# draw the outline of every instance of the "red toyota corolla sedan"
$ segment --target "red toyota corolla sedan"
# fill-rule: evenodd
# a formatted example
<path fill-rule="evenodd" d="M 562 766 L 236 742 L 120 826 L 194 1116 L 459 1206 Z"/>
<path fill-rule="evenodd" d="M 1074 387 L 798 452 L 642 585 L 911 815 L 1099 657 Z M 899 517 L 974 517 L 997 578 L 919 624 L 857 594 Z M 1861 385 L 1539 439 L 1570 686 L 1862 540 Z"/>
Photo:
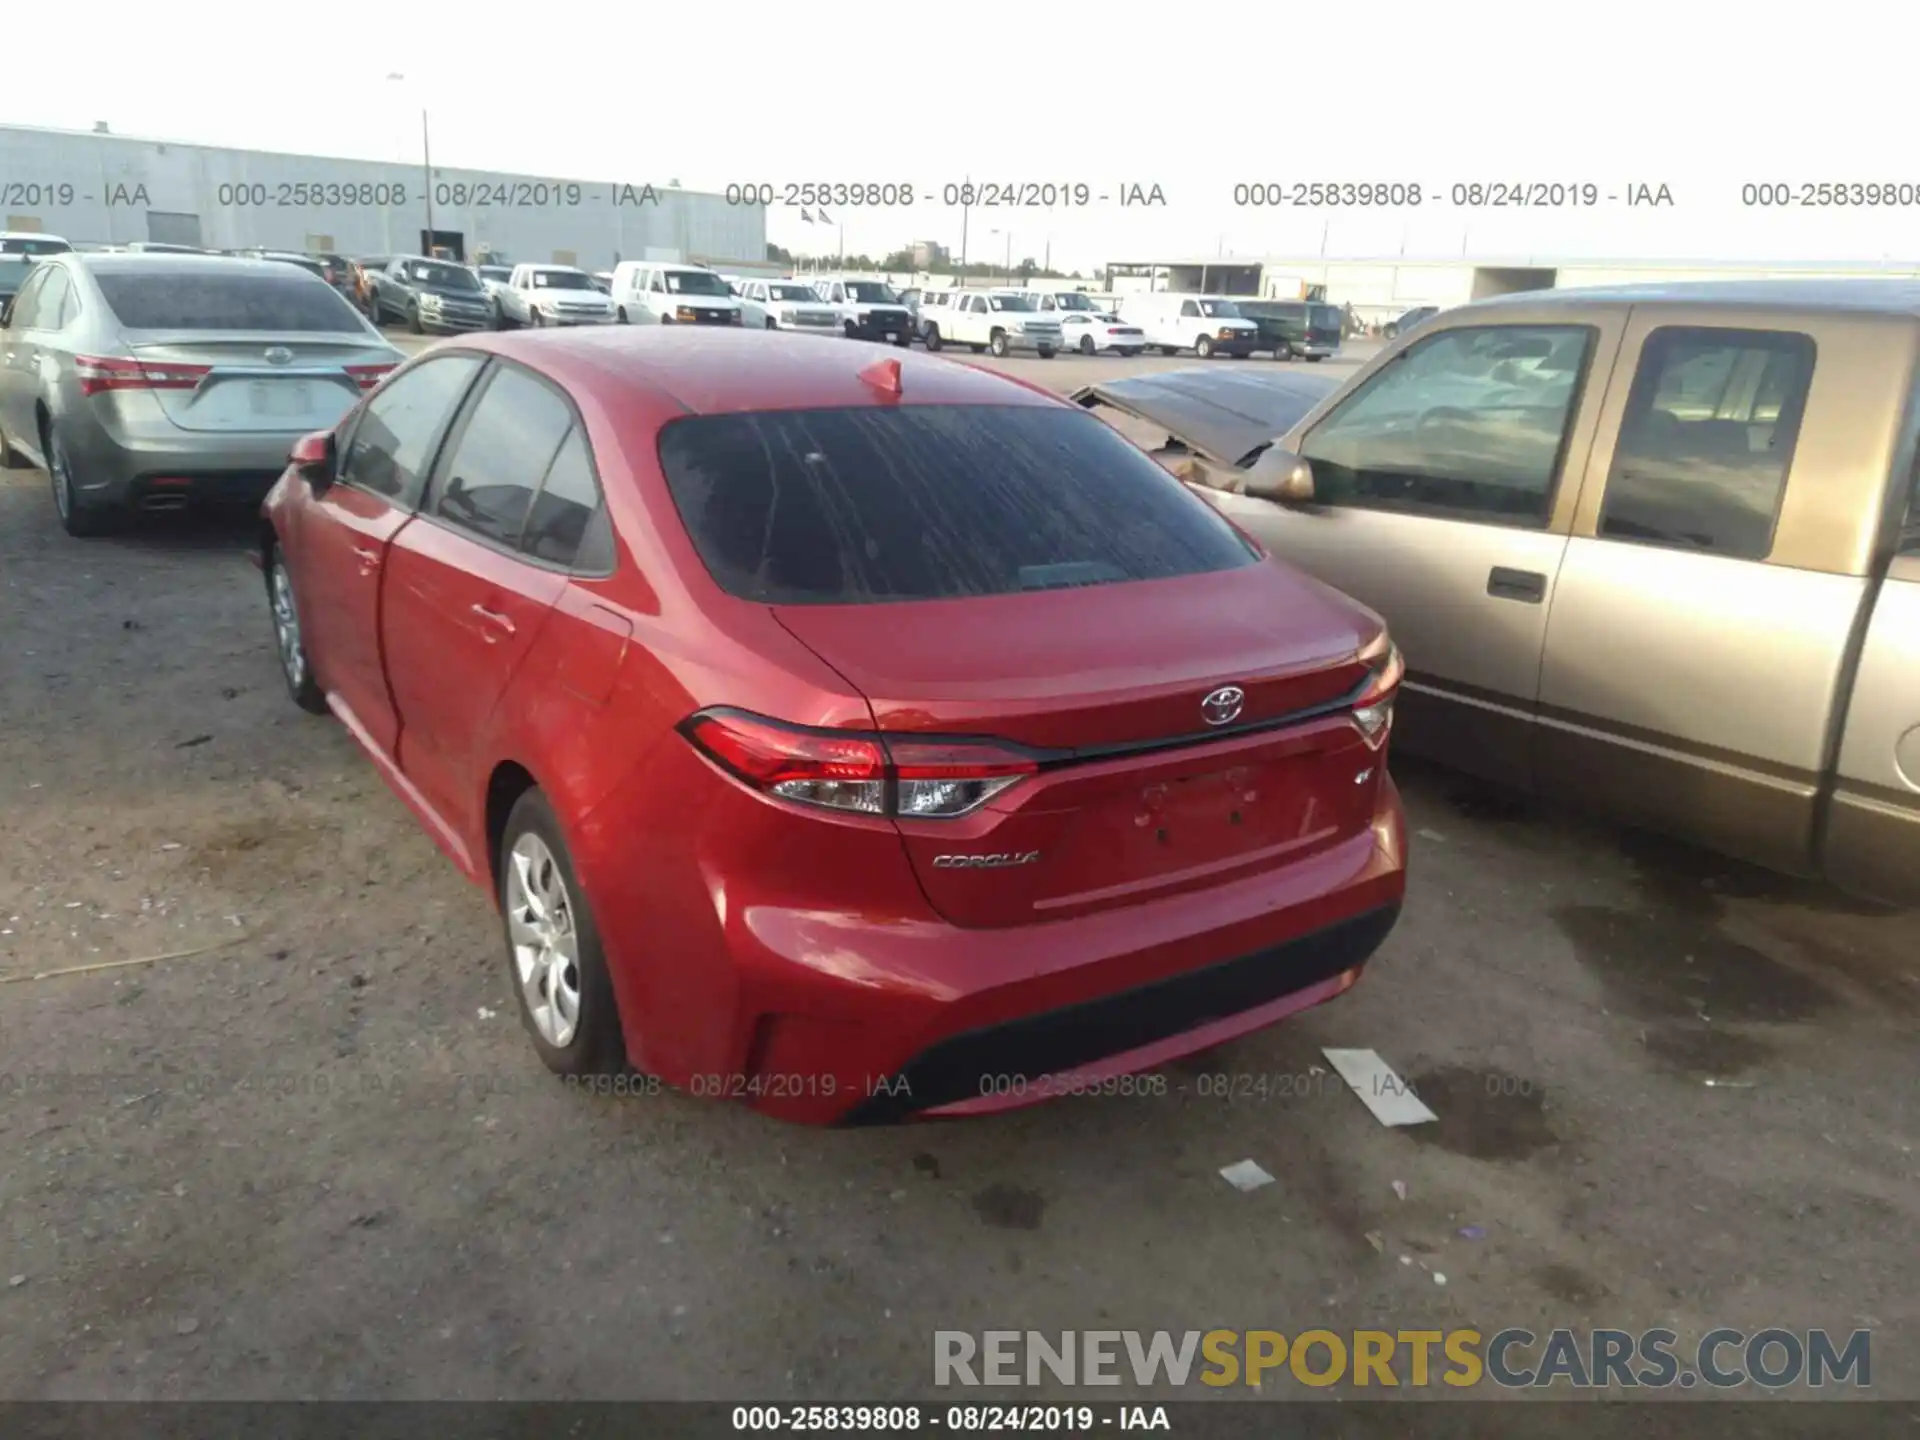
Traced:
<path fill-rule="evenodd" d="M 303 708 L 336 714 L 456 866 L 496 897 L 524 1022 L 545 1064 L 566 1075 L 639 1070 L 696 1094 L 729 1096 L 790 1119 L 855 1123 L 986 1111 L 1102 1087 L 1343 993 L 1395 923 L 1404 889 L 1405 821 L 1385 761 L 1400 660 L 1374 613 L 1276 562 L 1104 422 L 1035 388 L 971 366 L 825 338 L 661 326 L 477 336 L 435 346 L 397 371 L 335 429 L 304 439 L 264 506 L 261 559 L 286 682 Z"/>

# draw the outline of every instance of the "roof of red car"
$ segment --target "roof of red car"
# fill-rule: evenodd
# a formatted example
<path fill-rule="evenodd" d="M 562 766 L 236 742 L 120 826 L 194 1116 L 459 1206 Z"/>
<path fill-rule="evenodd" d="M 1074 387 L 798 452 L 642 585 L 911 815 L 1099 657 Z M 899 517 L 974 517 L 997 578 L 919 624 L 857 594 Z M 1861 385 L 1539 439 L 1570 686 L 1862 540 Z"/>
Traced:
<path fill-rule="evenodd" d="M 896 404 L 1063 405 L 1058 396 L 1000 373 L 899 348 L 825 337 L 732 328 L 652 325 L 587 327 L 462 337 L 464 341 L 523 361 L 604 403 L 614 398 L 608 387 L 643 386 L 690 412 L 704 414 L 780 409 L 833 408 Z M 889 361 L 899 363 L 899 397 L 861 377 L 862 372 Z"/>

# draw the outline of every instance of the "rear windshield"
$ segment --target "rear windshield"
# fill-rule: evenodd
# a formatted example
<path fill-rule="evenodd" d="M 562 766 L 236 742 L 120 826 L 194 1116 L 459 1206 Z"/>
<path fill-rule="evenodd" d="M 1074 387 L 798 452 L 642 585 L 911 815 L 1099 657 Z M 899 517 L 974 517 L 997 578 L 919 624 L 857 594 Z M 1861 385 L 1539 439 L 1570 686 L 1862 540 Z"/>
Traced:
<path fill-rule="evenodd" d="M 366 328 L 355 310 L 335 289 L 289 267 L 287 276 L 228 273 L 184 273 L 180 271 L 137 273 L 95 273 L 95 279 L 116 319 L 127 329 L 142 330 L 319 332 L 361 334 Z"/>
<path fill-rule="evenodd" d="M 1255 553 L 1211 508 L 1100 420 L 1081 411 L 1034 406 L 917 406 L 693 416 L 674 421 L 662 431 L 659 453 L 671 494 L 702 560 L 721 587 L 738 598 L 777 604 L 841 604 L 938 599 L 1154 579 L 1232 569 L 1255 562 Z"/>
<path fill-rule="evenodd" d="M 1321 329 L 1343 329 L 1343 314 L 1338 308 L 1327 305 L 1316 305 L 1311 308 L 1311 326 Z"/>

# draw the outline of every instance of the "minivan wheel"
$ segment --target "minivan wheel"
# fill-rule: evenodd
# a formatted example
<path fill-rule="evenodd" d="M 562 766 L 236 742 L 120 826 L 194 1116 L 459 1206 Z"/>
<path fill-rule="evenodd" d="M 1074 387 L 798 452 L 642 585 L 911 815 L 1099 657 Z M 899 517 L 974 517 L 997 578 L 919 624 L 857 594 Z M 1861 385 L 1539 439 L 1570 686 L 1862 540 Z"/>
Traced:
<path fill-rule="evenodd" d="M 1009 346 L 1005 331 L 995 330 L 990 337 L 989 348 L 994 357 L 1004 357 L 1008 354 Z"/>
<path fill-rule="evenodd" d="M 929 352 L 938 353 L 942 348 L 943 342 L 937 325 L 928 325 L 923 338 L 925 347 Z"/>
<path fill-rule="evenodd" d="M 326 714 L 328 708 L 307 656 L 293 584 L 281 548 L 273 543 L 267 554 L 266 581 L 270 610 L 283 677 L 290 696 L 301 709 L 313 714 Z"/>
<path fill-rule="evenodd" d="M 618 1011 L 597 931 L 554 813 L 540 790 L 523 793 L 509 815 L 501 841 L 498 865 L 499 902 L 507 939 L 510 974 L 524 1025 L 546 1067 L 560 1075 L 614 1074 L 628 1068 Z"/>
<path fill-rule="evenodd" d="M 1195 353 L 1200 358 L 1205 359 L 1213 357 L 1215 347 L 1210 337 L 1203 335 L 1197 338 L 1195 346 Z"/>
<path fill-rule="evenodd" d="M 1083 336 L 1078 344 L 1078 349 L 1081 354 L 1087 356 L 1093 356 L 1096 352 L 1097 347 L 1091 336 Z"/>
<path fill-rule="evenodd" d="M 91 538 L 106 534 L 112 527 L 113 514 L 102 507 L 85 503 L 80 498 L 74 481 L 70 456 L 57 433 L 49 426 L 42 440 L 48 463 L 48 473 L 58 516 L 66 534 L 76 538 Z"/>

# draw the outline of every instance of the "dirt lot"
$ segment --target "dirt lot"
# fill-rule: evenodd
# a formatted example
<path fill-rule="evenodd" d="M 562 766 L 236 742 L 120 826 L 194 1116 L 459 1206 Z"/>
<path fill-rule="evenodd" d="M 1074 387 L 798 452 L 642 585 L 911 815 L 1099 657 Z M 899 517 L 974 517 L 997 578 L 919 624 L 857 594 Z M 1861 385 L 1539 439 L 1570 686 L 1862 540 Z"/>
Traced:
<path fill-rule="evenodd" d="M 190 518 L 91 543 L 60 534 L 42 475 L 0 476 L 0 1063 L 0 1397 L 873 1397 L 929 1394 L 934 1329 L 1591 1325 L 1875 1328 L 1875 1391 L 1920 1394 L 1910 1343 L 1920 1311 L 1916 1174 L 1920 925 L 1399 766 L 1418 841 L 1405 918 L 1359 988 L 1329 1007 L 1170 1072 L 1166 1098 L 1065 1102 L 991 1121 L 810 1133 L 692 1098 L 588 1099 L 550 1081 L 517 1027 L 495 921 L 332 723 L 299 713 L 282 693 L 245 524 Z M 1373 1046 L 1417 1084 L 1439 1124 L 1391 1131 L 1313 1071 L 1321 1045 Z M 1216 1171 L 1249 1157 L 1280 1183 L 1241 1195 Z M 162 962 L 46 979 L 47 970 L 186 951 Z M 1089 361 L 1013 362 L 1065 387 Z M 1211 1075 L 1248 1075 L 1239 1100 L 1213 1099 Z"/>

